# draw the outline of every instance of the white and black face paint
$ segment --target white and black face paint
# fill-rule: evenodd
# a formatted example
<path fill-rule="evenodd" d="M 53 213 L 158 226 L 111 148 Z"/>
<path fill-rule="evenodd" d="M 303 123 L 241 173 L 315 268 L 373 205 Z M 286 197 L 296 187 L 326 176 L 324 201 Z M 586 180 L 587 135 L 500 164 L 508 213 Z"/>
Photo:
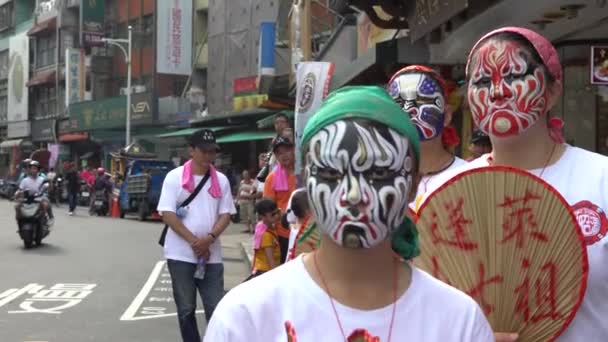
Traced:
<path fill-rule="evenodd" d="M 341 120 L 325 127 L 311 138 L 306 159 L 306 185 L 309 201 L 317 223 L 324 233 L 331 237 L 339 245 L 352 248 L 371 248 L 386 240 L 395 229 L 403 222 L 408 205 L 408 197 L 413 181 L 412 177 L 414 163 L 407 138 L 385 126 L 367 121 Z"/>

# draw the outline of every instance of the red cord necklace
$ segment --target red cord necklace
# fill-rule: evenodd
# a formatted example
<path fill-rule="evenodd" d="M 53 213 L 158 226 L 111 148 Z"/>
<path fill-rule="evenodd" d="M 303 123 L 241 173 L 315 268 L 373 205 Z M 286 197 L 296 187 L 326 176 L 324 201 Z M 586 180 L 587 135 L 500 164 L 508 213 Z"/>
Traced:
<path fill-rule="evenodd" d="M 329 289 L 327 285 L 324 277 L 319 268 L 317 260 L 317 252 L 313 252 L 313 258 L 315 269 L 319 275 L 323 285 L 324 289 L 327 293 L 337 322 L 342 335 L 345 341 L 347 341 L 346 335 L 341 321 L 339 315 L 335 306 L 334 300 Z M 397 298 L 398 276 L 398 262 L 394 258 L 394 272 L 393 295 L 393 300 L 391 320 L 390 322 L 387 342 L 391 342 L 392 333 L 396 310 Z"/>

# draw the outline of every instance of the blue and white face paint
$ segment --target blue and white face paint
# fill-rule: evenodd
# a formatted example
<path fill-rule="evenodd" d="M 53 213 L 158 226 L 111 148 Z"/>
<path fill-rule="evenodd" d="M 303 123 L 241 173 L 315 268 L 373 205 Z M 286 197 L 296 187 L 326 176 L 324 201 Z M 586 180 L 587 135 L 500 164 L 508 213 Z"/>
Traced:
<path fill-rule="evenodd" d="M 306 187 L 310 204 L 317 224 L 323 232 L 339 245 L 351 248 L 372 248 L 390 237 L 391 233 L 396 230 L 403 221 L 408 206 L 410 190 L 413 182 L 414 160 L 408 139 L 386 126 L 368 121 L 354 120 L 347 119 L 335 122 L 323 128 L 311 138 L 306 159 Z"/>
<path fill-rule="evenodd" d="M 445 100 L 440 83 L 428 74 L 423 72 L 412 72 L 399 75 L 393 79 L 388 88 L 389 93 L 405 112 L 409 114 L 418 131 L 419 137 L 421 141 L 430 140 L 439 136 L 443 132 L 445 117 Z"/>

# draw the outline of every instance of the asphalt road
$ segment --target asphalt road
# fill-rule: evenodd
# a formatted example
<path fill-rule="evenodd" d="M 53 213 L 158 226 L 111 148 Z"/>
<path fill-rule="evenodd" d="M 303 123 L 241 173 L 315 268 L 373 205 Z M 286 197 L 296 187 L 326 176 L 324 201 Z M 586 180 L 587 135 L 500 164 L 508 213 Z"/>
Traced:
<path fill-rule="evenodd" d="M 139 222 L 134 219 L 122 219 L 90 217 L 82 207 L 74 218 L 66 216 L 66 206 L 55 210 L 56 222 L 52 231 L 39 248 L 26 251 L 16 232 L 13 203 L 0 199 L 0 342 L 26 342 L 142 341 L 180 341 L 169 276 L 157 241 L 162 225 L 158 222 Z M 245 279 L 248 269 L 238 243 L 250 237 L 240 234 L 241 226 L 230 226 L 223 236 L 222 243 L 224 254 L 226 291 Z M 204 331 L 205 321 L 200 303 L 199 329 Z"/>

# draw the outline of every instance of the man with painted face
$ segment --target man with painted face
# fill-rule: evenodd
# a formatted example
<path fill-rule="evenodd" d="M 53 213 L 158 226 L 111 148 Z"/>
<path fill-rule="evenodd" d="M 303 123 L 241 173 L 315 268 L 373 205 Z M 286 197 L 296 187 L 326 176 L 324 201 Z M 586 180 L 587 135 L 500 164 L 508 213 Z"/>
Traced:
<path fill-rule="evenodd" d="M 490 136 L 493 151 L 433 182 L 429 190 L 435 189 L 455 175 L 468 169 L 492 165 L 501 165 L 524 169 L 538 176 L 558 190 L 571 206 L 585 238 L 587 246 L 589 265 L 589 277 L 582 304 L 573 320 L 557 341 L 562 342 L 586 341 L 591 342 L 607 341 L 608 335 L 608 301 L 605 297 L 608 293 L 608 233 L 608 158 L 567 144 L 560 135 L 561 124 L 557 119 L 548 119 L 549 113 L 561 95 L 562 69 L 557 51 L 547 39 L 528 29 L 516 27 L 506 27 L 488 33 L 474 47 L 467 62 L 468 99 L 474 121 L 480 129 Z"/>
<path fill-rule="evenodd" d="M 446 81 L 435 71 L 427 67 L 418 65 L 413 65 L 403 68 L 394 74 L 388 84 L 388 92 L 393 98 L 410 117 L 416 128 L 420 141 L 421 151 L 420 172 L 422 177 L 417 190 L 416 200 L 409 204 L 411 208 L 417 210 L 423 195 L 427 189 L 428 182 L 442 173 L 460 166 L 467 162 L 455 156 L 452 150 L 458 143 L 458 138 L 455 129 L 449 125 L 453 116 L 446 102 L 447 98 L 447 88 Z"/>
<path fill-rule="evenodd" d="M 378 87 L 346 87 L 330 95 L 307 124 L 302 137 L 308 199 L 316 223 L 322 234 L 322 242 L 316 251 L 301 255 L 286 264 L 231 290 L 220 303 L 207 330 L 205 341 L 395 341 L 469 341 L 482 342 L 494 340 L 488 323 L 478 305 L 467 295 L 437 280 L 406 261 L 419 254 L 416 228 L 404 214 L 414 193 L 418 161 L 420 153 L 417 132 L 409 119 L 395 120 L 396 115 L 402 115 L 401 109 L 383 89 Z"/>

